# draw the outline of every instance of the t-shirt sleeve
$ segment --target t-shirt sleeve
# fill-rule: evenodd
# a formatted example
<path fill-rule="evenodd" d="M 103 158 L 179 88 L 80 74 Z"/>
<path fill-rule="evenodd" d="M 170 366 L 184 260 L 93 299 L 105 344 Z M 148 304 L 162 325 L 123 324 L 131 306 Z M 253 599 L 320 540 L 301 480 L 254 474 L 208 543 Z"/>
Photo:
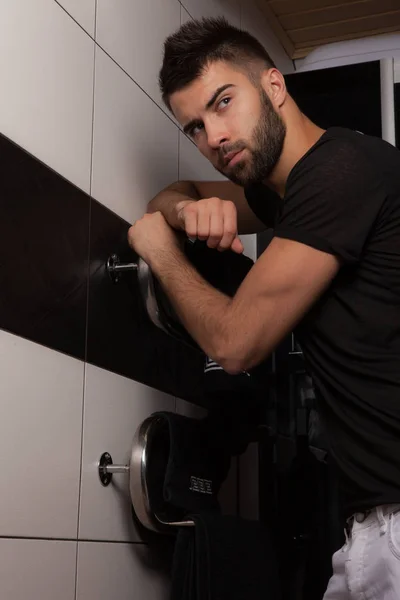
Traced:
<path fill-rule="evenodd" d="M 244 188 L 245 197 L 251 209 L 261 222 L 265 224 L 267 228 L 275 227 L 274 226 L 279 208 L 282 202 L 277 194 L 275 194 L 272 190 L 262 183 L 252 184 Z"/>
<path fill-rule="evenodd" d="M 368 238 L 372 231 L 385 198 L 379 178 L 366 157 L 352 143 L 345 140 L 331 139 L 320 146 L 295 166 L 289 177 L 287 190 L 282 211 L 275 226 L 275 236 L 300 242 L 320 250 L 338 256 L 344 263 L 354 263 L 359 261 Z"/>

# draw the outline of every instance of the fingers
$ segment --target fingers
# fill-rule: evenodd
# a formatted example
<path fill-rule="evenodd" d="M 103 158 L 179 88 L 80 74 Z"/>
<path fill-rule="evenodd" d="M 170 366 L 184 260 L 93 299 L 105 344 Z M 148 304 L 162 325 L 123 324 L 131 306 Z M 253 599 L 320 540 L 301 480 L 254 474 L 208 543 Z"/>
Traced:
<path fill-rule="evenodd" d="M 208 237 L 207 245 L 211 248 L 217 248 L 223 236 L 224 230 L 224 222 L 223 209 L 221 205 L 216 203 L 212 208 L 210 216 L 210 233 Z"/>
<path fill-rule="evenodd" d="M 197 207 L 194 203 L 188 205 L 183 209 L 182 213 L 182 217 L 184 228 L 189 238 L 196 238 L 198 233 L 197 221 L 198 215 L 198 211 Z"/>
<path fill-rule="evenodd" d="M 233 241 L 232 245 L 231 246 L 231 250 L 238 254 L 240 254 L 244 252 L 244 247 L 239 237 L 236 237 Z"/>
<path fill-rule="evenodd" d="M 231 248 L 235 252 L 239 253 L 243 252 L 243 246 L 237 234 L 237 213 L 236 208 L 233 202 L 221 200 L 220 198 L 209 198 L 190 203 L 182 209 L 182 218 L 184 225 L 184 229 L 189 237 L 207 241 L 207 246 L 223 251 Z"/>
<path fill-rule="evenodd" d="M 223 234 L 218 246 L 218 249 L 222 251 L 230 248 L 233 242 L 237 235 L 237 216 L 236 209 L 235 205 L 231 202 L 224 202 L 223 207 Z"/>
<path fill-rule="evenodd" d="M 210 232 L 211 224 L 211 219 L 213 212 L 213 207 L 212 204 L 209 208 L 203 207 L 198 211 L 197 216 L 197 236 L 199 240 L 206 240 L 210 237 L 211 231 Z"/>

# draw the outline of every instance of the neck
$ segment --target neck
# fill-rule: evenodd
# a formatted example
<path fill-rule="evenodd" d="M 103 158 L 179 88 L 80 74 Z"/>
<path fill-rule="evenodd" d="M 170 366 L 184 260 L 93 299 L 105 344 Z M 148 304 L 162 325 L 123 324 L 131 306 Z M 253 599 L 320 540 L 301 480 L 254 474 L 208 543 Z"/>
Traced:
<path fill-rule="evenodd" d="M 282 198 L 284 197 L 287 180 L 291 171 L 295 165 L 309 150 L 319 139 L 325 131 L 315 124 L 302 113 L 293 102 L 293 106 L 290 106 L 289 115 L 285 118 L 286 132 L 282 153 L 277 164 L 265 183 L 275 191 Z"/>

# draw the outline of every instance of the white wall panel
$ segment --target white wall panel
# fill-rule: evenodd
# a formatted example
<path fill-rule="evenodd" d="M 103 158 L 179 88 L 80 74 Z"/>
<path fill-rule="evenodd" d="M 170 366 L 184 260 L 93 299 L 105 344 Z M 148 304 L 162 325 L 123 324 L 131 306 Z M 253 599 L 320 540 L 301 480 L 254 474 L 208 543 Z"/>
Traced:
<path fill-rule="evenodd" d="M 103 487 L 98 476 L 98 462 L 102 454 L 106 451 L 110 453 L 115 464 L 128 464 L 134 434 L 140 423 L 152 413 L 161 410 L 175 411 L 175 398 L 139 383 L 91 365 L 87 365 L 85 388 L 84 425 L 79 539 L 118 541 L 134 541 L 140 539 L 132 521 L 131 504 L 128 487 L 128 474 L 116 474 L 108 487 Z"/>
<path fill-rule="evenodd" d="M 180 6 L 178 0 L 112 0 L 97 0 L 97 22 L 96 41 L 150 96 L 164 108 L 158 86 L 158 77 L 161 66 L 163 46 L 165 38 L 179 28 L 180 22 Z"/>
<path fill-rule="evenodd" d="M 95 97 L 93 165 L 92 193 L 95 198 L 131 223 L 143 215 L 150 199 L 166 186 L 178 179 L 178 129 L 174 124 L 152 101 L 102 50 L 98 49 L 96 53 L 96 74 Z"/>
<path fill-rule="evenodd" d="M 0 536 L 44 537 L 57 538 L 76 538 L 77 530 L 83 388 L 83 363 L 62 354 L 0 330 L 0 405 L 1 409 L 0 432 L 0 455 L 6 458 L 2 461 L 1 474 L 0 515 Z"/>
<path fill-rule="evenodd" d="M 181 6 L 181 11 L 180 9 L 181 19 L 181 24 L 183 24 L 189 20 L 193 18 L 191 16 L 188 12 L 183 6 L 182 4 Z"/>
<path fill-rule="evenodd" d="M 217 171 L 212 165 L 199 151 L 190 139 L 180 131 L 180 138 L 179 142 L 180 146 L 179 157 L 179 180 L 204 181 L 223 181 L 227 178 Z"/>
<path fill-rule="evenodd" d="M 400 82 L 400 58 L 398 58 L 394 60 L 394 82 L 395 84 Z"/>
<path fill-rule="evenodd" d="M 242 0 L 241 23 L 242 29 L 246 30 L 254 36 L 262 43 L 276 65 L 278 69 L 285 73 L 290 73 L 294 71 L 293 62 L 286 53 L 278 39 L 268 23 L 267 19 L 257 4 L 256 0 Z"/>
<path fill-rule="evenodd" d="M 223 16 L 234 25 L 238 27 L 240 26 L 240 0 L 182 0 L 182 3 L 193 18 L 198 19 L 204 17 L 214 17 Z"/>
<path fill-rule="evenodd" d="M 0 597 L 4 600 L 75 600 L 75 579 L 77 542 L 17 539 L 6 539 L 0 539 Z"/>
<path fill-rule="evenodd" d="M 146 546 L 142 544 L 113 544 L 80 542 L 78 550 L 78 572 L 76 600 L 169 600 L 168 580 L 162 571 L 154 553 Z"/>
<path fill-rule="evenodd" d="M 94 37 L 95 21 L 95 14 L 96 0 L 56 0 L 58 4 L 59 4 L 88 32 L 90 36 Z"/>
<path fill-rule="evenodd" d="M 94 42 L 56 2 L 47 0 L 15 0 L 0 3 L 0 77 L 2 92 L 0 96 L 0 132 L 7 136 L 85 191 L 89 191 L 92 120 Z"/>

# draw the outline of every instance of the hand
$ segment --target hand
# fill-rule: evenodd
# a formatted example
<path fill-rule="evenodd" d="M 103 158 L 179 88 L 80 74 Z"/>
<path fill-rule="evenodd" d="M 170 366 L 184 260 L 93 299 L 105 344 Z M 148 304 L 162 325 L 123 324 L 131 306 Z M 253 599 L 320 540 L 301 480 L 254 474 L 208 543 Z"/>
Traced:
<path fill-rule="evenodd" d="M 128 242 L 132 249 L 147 263 L 151 266 L 154 259 L 158 256 L 171 251 L 180 251 L 180 242 L 177 235 L 174 231 L 168 224 L 161 212 L 156 212 L 151 214 L 146 213 L 143 217 L 134 223 L 130 228 L 128 232 Z"/>
<path fill-rule="evenodd" d="M 177 205 L 178 220 L 182 223 L 182 229 L 186 232 L 189 237 L 207 241 L 207 245 L 211 248 L 216 248 L 221 251 L 230 249 L 239 254 L 243 252 L 244 248 L 238 236 L 237 227 L 237 213 L 236 208 L 233 202 L 215 197 L 196 201 L 189 201 L 185 200 Z"/>

